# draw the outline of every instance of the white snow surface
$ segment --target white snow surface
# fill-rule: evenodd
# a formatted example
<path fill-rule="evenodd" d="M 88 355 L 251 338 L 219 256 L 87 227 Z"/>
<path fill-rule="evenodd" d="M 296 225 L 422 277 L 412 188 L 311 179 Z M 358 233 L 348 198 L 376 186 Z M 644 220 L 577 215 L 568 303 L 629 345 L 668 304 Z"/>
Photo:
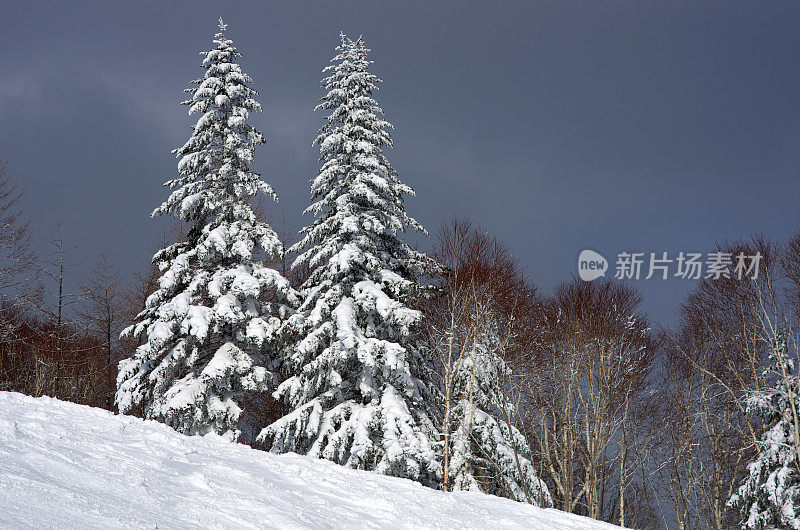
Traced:
<path fill-rule="evenodd" d="M 544 509 L 475 492 L 447 493 L 428 489 L 412 481 L 348 469 L 333 463 L 292 454 L 274 455 L 232 443 L 212 434 L 201 437 L 188 437 L 174 431 L 165 425 L 45 397 L 37 398 L 0 391 L 0 528 L 387 528 L 471 528 L 600 529 L 617 527 L 552 509 Z"/>

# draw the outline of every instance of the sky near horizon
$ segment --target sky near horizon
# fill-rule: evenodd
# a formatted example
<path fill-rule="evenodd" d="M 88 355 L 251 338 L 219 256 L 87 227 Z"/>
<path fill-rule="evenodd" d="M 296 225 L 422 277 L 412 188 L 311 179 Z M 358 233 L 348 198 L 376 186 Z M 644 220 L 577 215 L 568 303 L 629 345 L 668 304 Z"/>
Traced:
<path fill-rule="evenodd" d="M 442 222 L 453 216 L 468 217 L 503 238 L 544 294 L 577 271 L 577 257 L 584 248 L 597 251 L 613 262 L 619 252 L 711 252 L 717 242 L 760 234 L 783 241 L 800 229 L 800 4 L 785 1 L 676 3 L 627 1 L 437 2 L 35 2 L 0 0 L 5 54 L 0 62 L 0 155 L 26 193 L 25 208 L 38 235 L 51 238 L 59 221 L 68 244 L 75 244 L 76 278 L 104 251 L 125 276 L 146 266 L 161 236 L 163 221 L 150 219 L 148 214 L 168 196 L 161 183 L 176 175 L 176 161 L 170 151 L 186 142 L 193 121 L 179 104 L 190 81 L 202 75 L 198 53 L 209 49 L 220 15 L 228 25 L 228 35 L 245 55 L 240 64 L 254 80 L 264 110 L 252 119 L 268 139 L 256 152 L 255 167 L 281 198 L 268 212 L 276 225 L 282 218 L 293 232 L 311 221 L 299 215 L 309 202 L 308 180 L 316 175 L 318 151 L 310 145 L 323 118 L 312 110 L 323 93 L 318 83 L 342 32 L 363 38 L 372 50 L 373 70 L 384 82 L 376 97 L 394 126 L 395 148 L 387 154 L 401 179 L 416 189 L 417 197 L 407 199 L 407 210 L 435 235 Z M 677 305 L 696 281 L 650 279 L 631 282 L 643 293 L 643 310 L 663 325 L 674 325 Z"/>

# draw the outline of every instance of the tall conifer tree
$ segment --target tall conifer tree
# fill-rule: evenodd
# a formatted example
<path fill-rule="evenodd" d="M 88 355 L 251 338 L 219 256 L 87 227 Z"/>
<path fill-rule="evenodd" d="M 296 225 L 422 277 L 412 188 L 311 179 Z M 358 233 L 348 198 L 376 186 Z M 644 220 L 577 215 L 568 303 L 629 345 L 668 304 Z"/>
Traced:
<path fill-rule="evenodd" d="M 178 166 L 179 177 L 165 184 L 174 191 L 151 215 L 170 214 L 188 225 L 187 238 L 158 252 L 153 258 L 163 271 L 157 291 L 147 299 L 146 308 L 124 333 L 148 335 L 146 343 L 137 349 L 135 355 L 119 364 L 117 403 L 123 414 L 139 406 L 145 417 L 161 421 L 186 434 L 217 433 L 237 439 L 242 395 L 247 390 L 267 390 L 272 379 L 269 354 L 263 359 L 265 350 L 275 346 L 281 321 L 298 301 L 288 282 L 278 272 L 263 265 L 259 258 L 270 258 L 282 252 L 282 245 L 272 228 L 256 218 L 250 203 L 259 191 L 277 200 L 274 190 L 251 169 L 255 147 L 266 140 L 249 122 L 250 113 L 261 111 L 251 79 L 236 62 L 242 56 L 225 35 L 226 26 L 221 19 L 212 50 L 202 53 L 205 73 L 190 90 L 189 113 L 200 115 L 186 144 L 173 152 L 180 158 Z M 258 357 L 261 366 L 254 365 L 253 357 Z"/>
<path fill-rule="evenodd" d="M 354 468 L 374 470 L 385 474 L 410 478 L 432 486 L 438 485 L 440 471 L 433 446 L 434 429 L 428 411 L 432 397 L 424 381 L 426 366 L 416 337 L 421 314 L 407 305 L 415 286 L 415 270 L 428 259 L 414 250 L 399 236 L 408 227 L 424 232 L 423 228 L 405 212 L 404 199 L 414 191 L 400 180 L 384 154 L 384 148 L 392 145 L 390 126 L 373 96 L 380 80 L 369 72 L 368 50 L 361 39 L 352 40 L 343 36 L 323 84 L 327 92 L 318 108 L 329 113 L 314 143 L 320 147 L 321 169 L 311 185 L 312 205 L 306 210 L 317 217 L 302 233 L 304 237 L 295 247 L 300 252 L 294 266 L 309 265 L 312 271 L 302 290 L 305 297 L 300 317 L 290 322 L 297 332 L 298 342 L 287 362 L 295 374 L 280 386 L 277 393 L 294 411 L 265 429 L 260 436 L 261 443 L 273 452 L 296 452 L 330 460 Z"/>

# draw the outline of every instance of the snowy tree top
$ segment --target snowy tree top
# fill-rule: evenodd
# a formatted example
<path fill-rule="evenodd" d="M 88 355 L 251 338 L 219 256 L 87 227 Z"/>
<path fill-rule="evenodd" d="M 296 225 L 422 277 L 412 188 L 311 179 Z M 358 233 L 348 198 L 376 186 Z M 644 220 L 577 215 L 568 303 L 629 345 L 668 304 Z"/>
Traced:
<path fill-rule="evenodd" d="M 344 275 L 354 261 L 371 263 L 366 269 L 376 270 L 403 271 L 403 277 L 426 260 L 425 256 L 415 251 L 399 238 L 399 233 L 409 227 L 427 234 L 422 226 L 405 212 L 404 196 L 414 194 L 413 189 L 399 180 L 397 173 L 384 154 L 384 147 L 393 145 L 390 133 L 392 125 L 382 117 L 384 113 L 373 96 L 381 80 L 367 69 L 373 63 L 367 57 L 368 51 L 361 37 L 353 41 L 341 33 L 341 42 L 336 49 L 337 54 L 323 71 L 330 74 L 321 81 L 327 92 L 315 109 L 329 111 L 314 143 L 319 146 L 321 167 L 311 186 L 312 203 L 305 212 L 316 215 L 314 223 L 303 230 L 303 238 L 292 250 L 308 249 L 296 258 L 295 265 L 307 263 L 313 268 L 333 260 L 341 265 L 340 269 Z"/>

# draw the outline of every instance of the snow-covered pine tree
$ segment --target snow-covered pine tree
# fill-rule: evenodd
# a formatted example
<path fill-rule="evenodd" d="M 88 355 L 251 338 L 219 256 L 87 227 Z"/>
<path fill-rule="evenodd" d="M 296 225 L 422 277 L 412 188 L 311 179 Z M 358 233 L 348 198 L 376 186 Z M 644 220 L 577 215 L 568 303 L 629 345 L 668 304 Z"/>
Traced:
<path fill-rule="evenodd" d="M 407 226 L 423 232 L 423 228 L 404 211 L 404 195 L 413 195 L 413 190 L 399 180 L 382 149 L 392 145 L 389 128 L 373 96 L 380 80 L 368 71 L 370 63 L 362 39 L 352 40 L 343 35 L 322 86 L 328 91 L 317 108 L 330 112 L 314 143 L 319 145 L 321 168 L 311 187 L 313 204 L 306 210 L 317 217 L 294 248 L 302 251 L 293 265 L 308 264 L 312 271 L 302 289 L 305 299 L 300 311 L 303 316 L 289 322 L 296 327 L 297 344 L 287 362 L 295 374 L 279 386 L 277 393 L 294 411 L 264 429 L 258 440 L 272 452 L 295 452 L 329 460 L 348 466 L 416 480 L 430 486 L 438 486 L 440 471 L 433 446 L 435 430 L 430 418 L 431 394 L 425 382 L 426 363 L 418 344 L 419 312 L 406 304 L 415 287 L 414 271 L 428 259 L 399 238 Z"/>
<path fill-rule="evenodd" d="M 503 386 L 510 382 L 511 370 L 500 354 L 503 348 L 503 341 L 490 306 L 487 302 L 477 302 L 471 318 L 467 352 L 463 351 L 454 366 L 452 393 L 453 407 L 450 414 L 450 456 L 448 466 L 449 490 L 474 490 L 546 507 L 552 507 L 552 500 L 546 485 L 537 476 L 532 464 L 527 456 L 530 452 L 526 439 L 513 423 L 514 406 Z"/>
<path fill-rule="evenodd" d="M 728 505 L 740 507 L 740 528 L 749 530 L 778 528 L 800 530 L 800 459 L 798 455 L 798 413 L 800 409 L 800 379 L 796 373 L 793 359 L 789 358 L 787 334 L 781 331 L 776 337 L 770 351 L 770 366 L 764 375 L 773 383 L 771 388 L 754 392 L 747 397 L 747 410 L 760 416 L 768 427 L 757 444 L 759 451 L 756 459 L 748 465 L 748 475 L 744 482 L 730 500 Z"/>
<path fill-rule="evenodd" d="M 277 200 L 274 190 L 250 169 L 255 146 L 264 143 L 263 135 L 248 122 L 249 114 L 261 110 L 251 80 L 235 61 L 242 56 L 225 35 L 226 26 L 220 19 L 213 50 L 202 53 L 205 73 L 187 92 L 191 94 L 189 114 L 200 114 L 186 145 L 173 151 L 180 160 L 178 166 L 179 177 L 164 184 L 175 191 L 151 215 L 170 214 L 189 225 L 187 239 L 159 251 L 153 259 L 163 271 L 158 290 L 147 299 L 146 308 L 123 334 L 147 334 L 147 342 L 138 349 L 132 358 L 120 362 L 116 400 L 121 413 L 140 407 L 145 417 L 161 421 L 186 434 L 216 433 L 237 439 L 241 397 L 246 390 L 267 390 L 271 382 L 268 351 L 279 337 L 280 319 L 288 315 L 299 300 L 286 279 L 257 259 L 282 253 L 282 244 L 270 226 L 257 220 L 250 203 L 259 191 Z"/>

